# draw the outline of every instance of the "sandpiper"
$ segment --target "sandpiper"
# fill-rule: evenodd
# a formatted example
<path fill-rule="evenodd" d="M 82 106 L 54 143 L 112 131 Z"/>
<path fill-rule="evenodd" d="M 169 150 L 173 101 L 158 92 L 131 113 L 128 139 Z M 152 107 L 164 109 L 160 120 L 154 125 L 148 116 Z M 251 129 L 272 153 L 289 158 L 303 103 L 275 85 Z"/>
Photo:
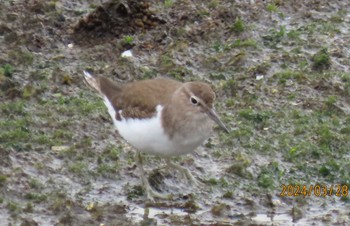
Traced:
<path fill-rule="evenodd" d="M 165 158 L 167 164 L 172 167 L 176 168 L 190 180 L 195 181 L 188 169 L 170 161 L 169 157 L 185 154 L 192 152 L 208 138 L 212 129 L 213 122 L 217 123 L 226 133 L 228 130 L 216 113 L 214 107 L 215 94 L 209 85 L 203 82 L 188 82 L 182 83 L 174 80 L 162 78 L 138 81 L 123 84 L 119 84 L 103 76 L 94 76 L 84 70 L 84 78 L 88 85 L 97 90 L 102 97 L 115 126 L 121 136 L 131 145 L 137 150 L 136 157 L 136 164 L 140 171 L 140 176 L 145 187 L 146 194 L 149 199 L 153 199 L 153 197 L 165 197 L 164 195 L 152 189 L 145 175 L 141 152 L 157 155 Z"/>

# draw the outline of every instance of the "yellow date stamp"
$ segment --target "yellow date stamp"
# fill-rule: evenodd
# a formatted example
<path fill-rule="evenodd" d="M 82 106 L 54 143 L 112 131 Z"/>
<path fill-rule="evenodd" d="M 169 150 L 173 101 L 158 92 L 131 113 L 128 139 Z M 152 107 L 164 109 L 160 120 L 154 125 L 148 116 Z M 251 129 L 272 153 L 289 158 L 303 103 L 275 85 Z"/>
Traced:
<path fill-rule="evenodd" d="M 282 190 L 280 194 L 280 196 L 285 197 L 295 197 L 300 196 L 307 197 L 314 196 L 321 197 L 332 196 L 334 195 L 338 197 L 347 197 L 349 194 L 349 190 L 348 185 L 344 184 L 340 184 L 328 185 L 324 184 L 306 185 L 294 185 L 290 184 L 288 185 L 282 184 L 281 189 L 282 187 Z"/>

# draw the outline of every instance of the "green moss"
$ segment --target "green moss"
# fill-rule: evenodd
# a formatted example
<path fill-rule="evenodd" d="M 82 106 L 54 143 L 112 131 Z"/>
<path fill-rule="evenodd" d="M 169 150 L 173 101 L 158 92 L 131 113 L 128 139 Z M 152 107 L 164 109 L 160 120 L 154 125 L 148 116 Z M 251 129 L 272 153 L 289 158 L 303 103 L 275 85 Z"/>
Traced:
<path fill-rule="evenodd" d="M 245 25 L 244 21 L 240 18 L 236 18 L 236 19 L 231 29 L 232 31 L 237 33 L 241 33 L 245 31 Z"/>
<path fill-rule="evenodd" d="M 241 139 L 245 138 L 246 139 L 252 136 L 253 136 L 253 128 L 252 128 L 249 126 L 242 126 L 237 129 L 231 132 L 227 138 L 226 143 L 229 145 L 234 145 L 234 143 L 235 143 L 233 138 L 237 139 Z"/>
<path fill-rule="evenodd" d="M 238 162 L 236 162 L 230 166 L 227 170 L 227 173 L 234 174 L 240 177 L 248 179 L 252 179 L 253 177 L 253 176 L 249 171 L 248 173 L 247 168 L 248 166 L 246 164 Z"/>
<path fill-rule="evenodd" d="M 73 162 L 75 163 L 71 163 L 68 167 L 69 172 L 71 172 L 77 174 L 81 174 L 87 170 L 87 166 L 86 163 L 82 162 Z"/>
<path fill-rule="evenodd" d="M 349 203 L 350 199 L 350 197 L 348 196 L 341 196 L 340 200 L 346 203 Z M 348 187 L 349 187 L 349 186 L 348 185 Z"/>
<path fill-rule="evenodd" d="M 235 94 L 236 94 L 238 90 L 238 86 L 235 80 L 234 79 L 230 79 L 228 80 L 223 84 L 222 89 L 225 89 L 223 90 L 228 91 L 231 96 L 235 96 Z"/>
<path fill-rule="evenodd" d="M 228 192 L 224 193 L 223 198 L 230 199 L 234 198 L 233 197 L 233 192 L 231 191 L 226 191 Z"/>
<path fill-rule="evenodd" d="M 226 171 L 226 172 L 230 174 L 234 174 L 243 178 L 250 179 L 254 178 L 253 177 L 253 175 L 249 172 L 247 170 L 251 163 L 251 160 L 248 155 L 247 155 L 243 153 L 236 153 L 234 156 L 234 160 L 232 164 Z"/>
<path fill-rule="evenodd" d="M 275 182 L 279 181 L 280 179 L 284 174 L 279 168 L 279 164 L 276 162 L 271 162 L 271 163 L 263 167 L 262 168 L 260 173 L 258 176 L 258 186 L 262 187 L 263 188 L 270 189 L 275 187 Z"/>
<path fill-rule="evenodd" d="M 294 128 L 294 132 L 293 132 L 296 136 L 305 134 L 307 132 L 308 126 L 307 124 L 303 124 L 299 125 L 296 125 Z"/>
<path fill-rule="evenodd" d="M 209 73 L 209 78 L 212 80 L 226 80 L 226 78 L 224 74 L 220 73 Z"/>
<path fill-rule="evenodd" d="M 125 35 L 123 38 L 123 42 L 128 45 L 132 45 L 134 41 L 134 38 L 133 37 L 129 35 Z"/>
<path fill-rule="evenodd" d="M 331 129 L 329 125 L 324 123 L 324 124 L 319 125 L 315 130 L 316 134 L 318 134 L 319 138 L 318 139 L 318 143 L 322 146 L 328 147 L 328 146 L 332 144 L 332 143 L 337 141 L 337 137 L 333 130 Z"/>
<path fill-rule="evenodd" d="M 219 183 L 215 178 L 211 178 L 207 180 L 207 183 L 211 185 L 218 185 Z"/>
<path fill-rule="evenodd" d="M 346 126 L 340 129 L 340 133 L 350 135 L 350 126 Z"/>
<path fill-rule="evenodd" d="M 299 40 L 301 33 L 300 31 L 292 29 L 293 30 L 288 31 L 287 33 L 287 37 L 293 40 Z"/>
<path fill-rule="evenodd" d="M 53 140 L 53 139 L 50 135 L 46 134 L 40 134 L 38 135 L 34 137 L 33 136 L 33 141 L 38 144 L 41 145 L 56 145 L 60 143 L 55 140 Z"/>
<path fill-rule="evenodd" d="M 301 26 L 300 28 L 299 26 L 299 30 L 303 33 L 305 33 L 311 36 L 312 35 L 316 32 L 317 28 L 317 24 L 313 22 L 309 23 L 305 23 L 307 24 Z"/>
<path fill-rule="evenodd" d="M 350 95 L 350 73 L 341 73 L 339 76 L 344 86 L 344 94 L 349 95 Z"/>
<path fill-rule="evenodd" d="M 32 134 L 31 131 L 27 130 L 29 129 L 25 127 L 21 127 L 19 128 L 15 128 L 12 130 L 2 131 L 0 134 L 0 143 L 14 144 L 14 142 L 26 142 L 30 139 Z"/>
<path fill-rule="evenodd" d="M 176 67 L 176 66 L 173 60 L 170 56 L 165 54 L 166 55 L 162 55 L 160 59 L 160 66 L 162 69 L 167 71 L 175 67 Z"/>
<path fill-rule="evenodd" d="M 142 73 L 143 71 L 143 75 L 142 79 L 151 79 L 156 77 L 158 73 L 155 69 L 145 68 L 147 69 L 143 68 Z"/>
<path fill-rule="evenodd" d="M 313 55 L 312 59 L 313 63 L 313 68 L 316 70 L 324 70 L 329 68 L 331 64 L 331 58 L 328 52 L 327 48 L 323 48 Z"/>
<path fill-rule="evenodd" d="M 219 183 L 220 187 L 228 187 L 229 184 L 227 180 L 223 177 L 222 176 L 219 180 Z"/>
<path fill-rule="evenodd" d="M 301 59 L 300 61 L 299 59 L 298 66 L 299 70 L 306 70 L 309 66 L 309 62 L 305 59 Z"/>
<path fill-rule="evenodd" d="M 326 166 L 322 166 L 319 171 L 320 174 L 324 177 L 328 176 L 331 172 Z"/>
<path fill-rule="evenodd" d="M 13 50 L 9 52 L 9 58 L 12 59 L 13 63 L 14 61 L 16 65 L 29 65 L 33 64 L 34 60 L 34 56 L 31 52 L 27 51 L 23 51 L 19 49 L 17 50 Z"/>
<path fill-rule="evenodd" d="M 260 74 L 265 75 L 271 67 L 271 63 L 266 61 L 265 61 L 261 63 L 253 66 L 248 69 L 249 73 L 256 75 Z"/>
<path fill-rule="evenodd" d="M 121 153 L 121 149 L 116 147 L 115 146 L 110 144 L 106 148 L 100 156 L 98 157 L 97 162 L 98 163 L 97 172 L 103 176 L 108 177 L 112 176 L 111 175 L 115 176 L 117 172 L 120 167 L 118 162 L 120 153 Z"/>
<path fill-rule="evenodd" d="M 23 210 L 24 211 L 28 213 L 33 213 L 34 209 L 34 207 L 32 203 L 30 202 L 28 202 Z"/>
<path fill-rule="evenodd" d="M 29 182 L 29 186 L 33 189 L 39 189 L 43 188 L 43 184 L 38 180 L 36 179 L 31 179 Z"/>
<path fill-rule="evenodd" d="M 78 93 L 78 96 L 64 96 L 59 93 L 54 96 L 55 98 L 49 100 L 45 100 L 42 104 L 44 108 L 55 111 L 54 113 L 58 112 L 63 115 L 71 117 L 82 116 L 86 116 L 95 113 L 105 112 L 105 107 L 102 101 L 95 95 L 86 92 Z"/>
<path fill-rule="evenodd" d="M 100 175 L 107 177 L 108 177 L 112 174 L 114 177 L 115 175 L 120 168 L 118 164 L 112 164 L 104 163 L 100 163 L 102 164 L 98 164 L 97 171 Z"/>
<path fill-rule="evenodd" d="M 328 22 L 324 22 L 320 24 L 320 32 L 323 34 L 332 35 L 332 36 L 337 34 L 341 32 L 338 26 L 338 24 L 331 21 L 326 21 Z"/>
<path fill-rule="evenodd" d="M 7 179 L 7 176 L 3 175 L 0 175 L 0 186 L 3 186 L 5 183 Z"/>
<path fill-rule="evenodd" d="M 263 35 L 262 37 L 264 41 L 264 44 L 270 47 L 272 47 L 276 48 L 276 44 L 282 41 L 283 39 L 286 35 L 286 30 L 285 26 L 280 26 L 280 28 L 278 30 L 274 29 L 270 29 L 268 34 L 267 35 Z"/>
<path fill-rule="evenodd" d="M 284 84 L 288 81 L 287 80 L 291 79 L 295 80 L 299 82 L 305 81 L 305 76 L 303 72 L 286 69 L 288 70 L 285 70 L 278 72 L 274 74 L 274 77 L 278 79 L 279 83 Z"/>
<path fill-rule="evenodd" d="M 0 112 L 5 113 L 3 114 L 11 116 L 16 115 L 25 115 L 29 112 L 26 111 L 26 102 L 23 100 L 17 100 L 9 102 L 1 103 L 0 104 Z"/>
<path fill-rule="evenodd" d="M 29 84 L 28 84 L 24 86 L 22 90 L 22 97 L 26 99 L 30 99 L 28 98 L 35 96 L 36 92 L 37 94 L 37 89 L 33 86 Z"/>
<path fill-rule="evenodd" d="M 109 160 L 116 161 L 120 160 L 119 159 L 120 154 L 122 150 L 121 147 L 116 147 L 116 146 L 112 144 L 108 144 L 104 150 L 103 153 L 103 157 Z"/>
<path fill-rule="evenodd" d="M 337 115 L 342 115 L 343 113 L 343 111 L 342 111 L 338 108 L 336 104 L 338 100 L 338 96 L 336 95 L 329 95 L 323 102 L 323 107 L 319 110 L 323 112 L 321 113 L 328 116 Z M 335 117 L 331 119 L 331 120 L 333 124 L 337 124 L 337 122 L 339 127 L 339 119 L 338 121 Z"/>
<path fill-rule="evenodd" d="M 213 9 L 217 7 L 219 5 L 220 1 L 218 0 L 211 0 L 208 5 L 208 8 Z"/>
<path fill-rule="evenodd" d="M 273 176 L 267 173 L 262 173 L 264 174 L 260 174 L 258 178 L 258 186 L 262 187 L 263 188 L 273 188 L 274 186 L 274 180 Z"/>
<path fill-rule="evenodd" d="M 212 46 L 213 49 L 217 52 L 218 52 L 222 51 L 223 47 L 223 44 L 219 41 L 215 41 Z"/>
<path fill-rule="evenodd" d="M 239 39 L 236 40 L 228 46 L 229 48 L 246 47 L 251 47 L 255 48 L 257 47 L 257 43 L 256 40 L 252 39 L 248 39 L 250 38 L 246 39 L 243 40 Z"/>
<path fill-rule="evenodd" d="M 85 149 L 91 147 L 92 145 L 92 138 L 90 137 L 84 137 L 78 141 L 75 145 L 74 147 L 76 148 L 80 148 L 84 149 L 85 147 Z M 74 152 L 77 150 L 72 149 L 68 151 L 72 152 Z"/>
<path fill-rule="evenodd" d="M 47 196 L 42 194 L 29 192 L 30 193 L 26 193 L 24 196 L 24 198 L 32 201 L 36 203 L 39 203 L 44 201 L 47 200 Z"/>
<path fill-rule="evenodd" d="M 319 170 L 319 174 L 324 177 L 331 181 L 335 180 L 333 179 L 338 179 L 342 174 L 340 170 L 341 170 L 341 167 L 338 162 L 334 159 L 331 159 L 326 162 L 327 163 L 322 164 L 322 165 Z"/>
<path fill-rule="evenodd" d="M 73 203 L 73 201 L 67 197 L 67 191 L 63 190 L 58 190 L 60 191 L 54 191 L 48 196 L 49 200 L 48 199 L 49 206 L 49 210 L 52 211 L 54 212 L 52 213 L 59 213 L 64 210 L 70 209 Z"/>
<path fill-rule="evenodd" d="M 172 7 L 174 3 L 174 1 L 172 0 L 164 0 L 164 6 L 168 8 Z"/>
<path fill-rule="evenodd" d="M 60 139 L 67 140 L 73 137 L 74 133 L 70 131 L 62 129 L 56 129 L 53 134 L 53 139 Z"/>
<path fill-rule="evenodd" d="M 277 5 L 274 3 L 269 3 L 268 5 L 267 3 L 266 9 L 268 12 L 273 13 L 278 12 L 278 10 L 279 10 Z"/>
<path fill-rule="evenodd" d="M 58 153 L 58 156 L 62 158 L 75 159 L 78 155 L 77 149 L 75 148 L 69 148 L 64 150 L 63 150 Z"/>
<path fill-rule="evenodd" d="M 230 98 L 226 100 L 225 105 L 227 108 L 230 108 L 235 106 L 235 99 L 231 98 Z"/>
<path fill-rule="evenodd" d="M 240 117 L 249 121 L 251 121 L 255 123 L 260 123 L 264 122 L 270 118 L 270 113 L 268 112 L 256 112 L 251 109 L 244 109 L 240 110 L 239 113 L 238 113 Z"/>
<path fill-rule="evenodd" d="M 286 159 L 292 162 L 297 162 L 307 158 L 319 159 L 322 155 L 321 151 L 320 150 L 316 145 L 306 141 L 301 141 L 296 145 L 292 147 L 288 150 L 287 155 L 285 155 Z"/>
<path fill-rule="evenodd" d="M 168 75 L 172 77 L 177 80 L 182 81 L 184 81 L 184 77 L 187 76 L 188 76 L 192 73 L 185 67 L 176 67 L 168 71 Z"/>
<path fill-rule="evenodd" d="M 56 11 L 57 4 L 57 0 L 55 0 L 51 1 L 45 2 L 44 6 L 44 10 L 47 11 Z"/>
<path fill-rule="evenodd" d="M 12 212 L 16 212 L 20 210 L 20 207 L 18 203 L 14 202 L 11 202 L 11 201 L 7 203 L 7 208 L 10 212 L 14 213 Z"/>
<path fill-rule="evenodd" d="M 5 64 L 1 66 L 0 69 L 0 78 L 1 76 L 12 77 L 13 72 L 14 74 L 14 69 L 12 65 L 8 64 Z"/>
<path fill-rule="evenodd" d="M 28 127 L 32 122 L 31 118 L 27 117 L 23 117 L 25 118 L 16 118 L 12 120 L 11 119 L 9 120 L 0 121 L 0 127 L 4 129 L 5 130 L 9 130 L 15 128 Z"/>

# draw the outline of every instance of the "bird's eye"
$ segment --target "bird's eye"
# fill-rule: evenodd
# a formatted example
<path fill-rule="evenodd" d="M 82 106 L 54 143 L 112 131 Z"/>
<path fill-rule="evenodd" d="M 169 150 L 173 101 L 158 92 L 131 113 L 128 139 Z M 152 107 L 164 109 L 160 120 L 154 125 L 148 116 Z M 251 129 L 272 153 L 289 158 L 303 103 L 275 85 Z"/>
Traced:
<path fill-rule="evenodd" d="M 190 102 L 194 105 L 197 105 L 198 103 L 197 99 L 195 97 L 191 96 L 190 98 Z"/>

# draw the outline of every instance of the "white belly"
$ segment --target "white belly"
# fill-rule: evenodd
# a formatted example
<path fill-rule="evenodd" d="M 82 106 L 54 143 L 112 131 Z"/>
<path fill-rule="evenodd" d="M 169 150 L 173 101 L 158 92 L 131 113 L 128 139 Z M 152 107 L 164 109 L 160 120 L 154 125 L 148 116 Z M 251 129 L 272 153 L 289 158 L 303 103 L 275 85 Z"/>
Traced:
<path fill-rule="evenodd" d="M 199 146 L 209 135 L 209 131 L 198 131 L 198 133 L 193 133 L 189 136 L 183 137 L 175 136 L 170 140 L 168 136 L 164 132 L 161 122 L 161 118 L 162 106 L 158 105 L 156 109 L 157 113 L 155 117 L 147 119 L 123 119 L 119 122 L 115 117 L 116 113 L 107 98 L 103 99 L 113 120 L 113 122 L 119 133 L 126 141 L 140 151 L 152 154 L 167 156 L 179 155 L 189 153 Z"/>

